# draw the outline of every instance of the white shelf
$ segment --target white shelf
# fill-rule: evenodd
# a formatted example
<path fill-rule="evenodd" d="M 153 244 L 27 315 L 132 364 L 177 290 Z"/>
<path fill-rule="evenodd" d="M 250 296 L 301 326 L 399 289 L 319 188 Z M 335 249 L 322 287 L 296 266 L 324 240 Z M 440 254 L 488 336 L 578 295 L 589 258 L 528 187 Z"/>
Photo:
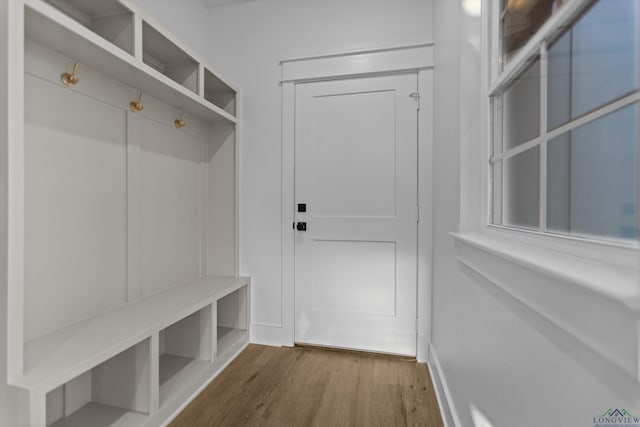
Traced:
<path fill-rule="evenodd" d="M 46 2 L 71 15 L 88 26 L 93 19 L 119 15 L 131 12 L 117 0 L 101 0 L 99 3 L 94 0 L 45 0 Z"/>
<path fill-rule="evenodd" d="M 181 393 L 181 391 L 188 388 L 202 376 L 203 372 L 211 365 L 212 355 L 212 322 L 213 324 L 211 305 L 207 305 L 203 308 L 163 329 L 159 336 L 159 349 L 160 353 L 159 364 L 159 403 L 161 407 L 173 396 Z"/>
<path fill-rule="evenodd" d="M 184 87 L 195 93 L 198 93 L 198 78 L 199 64 L 189 55 L 177 46 L 161 33 L 145 21 L 143 21 L 142 28 L 143 52 L 143 62 L 152 68 Z"/>
<path fill-rule="evenodd" d="M 141 58 L 135 58 L 75 20 L 52 6 L 40 0 L 25 0 L 25 32 L 26 36 L 81 63 L 89 66 L 139 91 L 150 95 L 173 106 L 189 115 L 211 122 L 237 123 L 236 117 L 207 101 L 203 97 L 144 63 Z"/>
<path fill-rule="evenodd" d="M 79 23 L 118 47 L 130 54 L 133 54 L 134 48 L 134 28 L 133 13 L 121 3 L 116 0 L 101 0 L 99 3 L 94 0 L 44 0 L 65 14 L 71 17 Z"/>
<path fill-rule="evenodd" d="M 216 334 L 217 344 L 216 348 L 218 356 L 224 355 L 229 349 L 234 347 L 237 342 L 245 340 L 248 335 L 248 304 L 250 297 L 248 293 L 248 288 L 242 288 L 230 293 L 217 301 L 217 311 L 216 309 L 217 320 L 216 324 L 217 328 Z"/>
<path fill-rule="evenodd" d="M 59 420 L 49 427 L 85 427 L 89 426 L 94 427 L 138 427 L 144 424 L 148 418 L 148 415 L 97 403 L 91 402 L 69 416 Z"/>
<path fill-rule="evenodd" d="M 232 88 L 215 74 L 206 67 L 204 70 L 204 96 L 207 101 L 214 105 L 235 116 L 236 114 L 236 91 Z"/>
<path fill-rule="evenodd" d="M 176 287 L 137 303 L 132 303 L 91 319 L 26 343 L 25 348 L 25 374 L 15 385 L 34 390 L 48 391 L 68 381 L 122 351 L 147 338 L 152 334 L 163 329 L 225 296 L 249 284 L 250 279 L 243 277 L 205 277 L 193 283 Z"/>
<path fill-rule="evenodd" d="M 215 358 L 196 379 L 190 371 L 181 374 L 180 387 L 173 388 L 170 394 L 163 393 L 164 399 L 158 410 L 152 413 L 144 425 L 149 427 L 153 426 L 164 425 L 170 420 L 178 414 L 181 409 L 199 393 L 203 390 L 210 381 L 214 378 L 233 360 L 244 350 L 249 343 L 248 333 L 244 339 L 235 343 L 223 356 Z M 198 369 L 199 361 L 194 368 Z"/>
<path fill-rule="evenodd" d="M 150 340 L 146 339 L 143 343 L 130 348 L 46 394 L 46 420 L 49 425 L 89 425 L 86 420 L 91 420 L 91 426 L 131 425 L 127 421 L 139 420 L 141 416 L 146 416 L 151 410 L 149 387 L 151 380 L 151 368 L 150 357 L 151 351 Z M 31 424 L 37 424 L 33 419 Z"/>
<path fill-rule="evenodd" d="M 211 365 L 211 361 L 202 360 L 169 354 L 164 354 L 160 356 L 160 377 L 159 379 L 160 389 L 159 393 L 161 406 L 172 396 L 190 385 L 198 379 L 207 368 Z"/>
<path fill-rule="evenodd" d="M 234 328 L 222 327 L 218 326 L 217 329 L 217 338 L 218 336 L 217 346 L 218 354 L 222 354 L 229 349 L 234 347 L 234 344 L 244 339 L 247 334 L 246 330 Z"/>

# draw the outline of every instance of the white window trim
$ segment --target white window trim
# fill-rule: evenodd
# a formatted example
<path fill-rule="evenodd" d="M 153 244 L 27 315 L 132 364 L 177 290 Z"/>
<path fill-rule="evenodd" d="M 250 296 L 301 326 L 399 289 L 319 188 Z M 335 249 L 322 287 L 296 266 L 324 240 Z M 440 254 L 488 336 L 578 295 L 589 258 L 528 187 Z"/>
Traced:
<path fill-rule="evenodd" d="M 475 247 L 520 265 L 524 265 L 564 284 L 578 287 L 616 301 L 626 308 L 640 311 L 640 244 L 636 242 L 624 242 L 599 240 L 520 229 L 491 224 L 492 184 L 490 177 L 491 133 L 490 119 L 491 96 L 526 66 L 528 58 L 537 54 L 541 44 L 556 36 L 563 28 L 563 24 L 581 13 L 591 0 L 572 0 L 549 19 L 509 62 L 501 73 L 497 72 L 500 63 L 497 52 L 499 41 L 492 25 L 499 17 L 499 0 L 482 0 L 483 15 L 482 20 L 481 79 L 483 83 L 481 104 L 482 126 L 482 159 L 478 159 L 478 169 L 482 174 L 482 199 L 478 204 L 480 221 L 472 223 L 468 216 L 461 212 L 460 232 L 451 234 L 456 240 L 468 244 L 473 241 Z M 603 110 L 597 110 L 549 132 L 556 135 L 607 113 Z M 640 99 L 640 95 L 636 93 L 613 102 L 607 112 Z M 463 191 L 461 201 L 471 200 L 473 195 Z M 460 262 L 467 265 L 473 261 L 459 255 Z M 528 147 L 517 147 L 521 152 Z M 467 171 L 462 171 L 464 181 Z M 535 140 L 528 144 L 536 144 Z"/>
<path fill-rule="evenodd" d="M 493 10 L 484 18 L 487 23 L 485 37 L 494 50 L 486 52 L 490 59 L 489 71 L 491 78 L 484 102 L 488 104 L 485 120 L 489 129 L 488 139 L 485 145 L 490 146 L 493 142 L 491 136 L 491 97 L 497 94 L 514 78 L 530 64 L 531 59 L 539 55 L 541 70 L 546 70 L 546 44 L 566 28 L 566 23 L 571 21 L 591 4 L 593 0 L 571 0 L 552 16 L 506 65 L 502 72 L 498 72 L 502 55 L 499 49 L 501 35 L 496 30 L 500 24 L 499 1 L 492 2 Z M 568 122 L 552 130 L 547 130 L 546 80 L 541 78 L 540 109 L 540 130 L 538 136 L 515 147 L 489 156 L 490 165 L 506 159 L 539 145 L 541 152 L 541 157 L 545 155 L 548 141 L 558 136 L 627 106 L 640 101 L 640 92 L 635 92 Z M 499 230 L 512 231 L 524 236 L 538 236 L 545 240 L 557 240 L 557 242 L 565 242 L 568 253 L 575 253 L 577 246 L 594 245 L 596 251 L 620 252 L 608 248 L 619 248 L 634 251 L 640 248 L 640 243 L 620 239 L 594 238 L 556 234 L 546 231 L 546 165 L 542 162 L 540 172 L 540 179 L 539 230 L 530 230 L 494 224 L 492 220 L 492 209 L 487 209 L 485 222 L 487 230 Z M 487 206 L 493 203 L 492 187 L 488 189 Z M 486 166 L 485 175 L 490 176 L 490 166 Z M 488 179 L 488 186 L 492 186 L 492 180 Z M 594 257 L 599 258 L 594 252 Z"/>

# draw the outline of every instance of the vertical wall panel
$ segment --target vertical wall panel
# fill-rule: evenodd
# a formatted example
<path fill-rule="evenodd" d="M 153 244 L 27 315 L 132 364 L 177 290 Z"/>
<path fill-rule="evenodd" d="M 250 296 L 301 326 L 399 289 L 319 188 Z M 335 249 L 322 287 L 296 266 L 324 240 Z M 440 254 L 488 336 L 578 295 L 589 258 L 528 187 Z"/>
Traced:
<path fill-rule="evenodd" d="M 215 125 L 212 129 L 207 162 L 208 172 L 208 187 L 207 194 L 208 198 L 207 213 L 207 243 L 208 253 L 207 270 L 208 274 L 223 275 L 235 275 L 235 228 L 229 225 L 235 223 L 235 133 L 233 125 Z"/>
<path fill-rule="evenodd" d="M 141 269 L 143 297 L 165 290 L 173 286 L 190 282 L 199 277 L 199 255 L 200 251 L 199 228 L 199 167 L 201 144 L 200 138 L 185 129 L 176 129 L 170 125 L 143 118 L 142 123 L 141 162 L 142 192 L 142 264 Z"/>
<path fill-rule="evenodd" d="M 122 304 L 126 296 L 125 271 L 126 267 L 126 118 L 124 111 L 97 100 L 26 74 L 25 100 L 30 107 L 26 110 L 25 147 L 25 338 L 29 340 Z"/>

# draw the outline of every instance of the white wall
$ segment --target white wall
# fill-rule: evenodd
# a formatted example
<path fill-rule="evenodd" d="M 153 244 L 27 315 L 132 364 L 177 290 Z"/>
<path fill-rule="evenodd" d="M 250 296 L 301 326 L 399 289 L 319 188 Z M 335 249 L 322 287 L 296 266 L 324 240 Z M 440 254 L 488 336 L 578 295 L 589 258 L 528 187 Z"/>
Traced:
<path fill-rule="evenodd" d="M 433 166 L 434 176 L 433 199 L 433 214 L 432 308 L 432 342 L 441 337 L 448 327 L 455 333 L 455 323 L 446 325 L 447 319 L 442 318 L 449 313 L 445 304 L 456 294 L 444 285 L 449 281 L 452 275 L 456 276 L 456 260 L 454 256 L 453 241 L 448 233 L 458 229 L 460 210 L 459 200 L 460 188 L 459 172 L 460 108 L 460 75 L 459 46 L 460 42 L 458 5 L 454 2 L 436 1 L 434 5 L 434 127 Z M 446 412 L 442 415 L 447 421 L 447 425 L 451 425 L 449 420 L 450 416 Z M 432 372 L 433 376 L 437 377 L 437 372 Z"/>
<path fill-rule="evenodd" d="M 132 0 L 132 3 L 137 4 L 145 11 L 146 16 L 150 16 L 154 20 L 175 36 L 197 54 L 203 58 L 207 52 L 209 44 L 207 27 L 208 23 L 208 10 L 200 0 Z"/>
<path fill-rule="evenodd" d="M 449 232 L 461 230 L 478 230 L 481 216 L 483 187 L 481 169 L 483 128 L 480 113 L 481 101 L 480 18 L 464 14 L 461 1 L 437 0 L 434 5 L 435 66 L 434 203 L 433 348 L 442 368 L 442 378 L 448 387 L 456 421 L 463 426 L 517 426 L 522 427 L 548 425 L 593 426 L 593 417 L 610 408 L 626 408 L 632 413 L 640 413 L 640 386 L 634 376 L 622 371 L 618 362 L 624 346 L 630 342 L 631 356 L 636 338 L 635 314 L 624 307 L 580 288 L 487 255 L 482 263 L 493 274 L 492 281 L 480 276 L 456 261 L 462 249 L 456 246 Z M 525 285 L 539 293 L 535 302 L 532 293 L 522 299 L 502 290 Z M 616 336 L 617 344 L 609 346 L 593 336 L 600 333 Z"/>
<path fill-rule="evenodd" d="M 241 273 L 252 276 L 252 302 L 253 340 L 275 344 L 283 344 L 269 338 L 269 329 L 279 329 L 281 322 L 281 284 L 282 280 L 281 261 L 281 163 L 281 97 L 279 60 L 288 58 L 372 48 L 406 45 L 432 41 L 431 24 L 431 1 L 334 2 L 262 1 L 245 3 L 211 9 L 209 23 L 210 39 L 209 62 L 241 89 L 241 216 L 240 265 Z"/>

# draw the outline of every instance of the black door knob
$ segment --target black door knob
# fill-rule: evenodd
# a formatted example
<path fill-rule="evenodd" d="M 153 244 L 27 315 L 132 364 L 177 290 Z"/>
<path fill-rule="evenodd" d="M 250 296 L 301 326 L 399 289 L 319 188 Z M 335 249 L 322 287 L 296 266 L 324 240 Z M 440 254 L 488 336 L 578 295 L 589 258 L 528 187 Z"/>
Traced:
<path fill-rule="evenodd" d="M 307 226 L 306 222 L 298 222 L 296 226 L 296 229 L 299 231 L 305 231 L 307 230 Z"/>

